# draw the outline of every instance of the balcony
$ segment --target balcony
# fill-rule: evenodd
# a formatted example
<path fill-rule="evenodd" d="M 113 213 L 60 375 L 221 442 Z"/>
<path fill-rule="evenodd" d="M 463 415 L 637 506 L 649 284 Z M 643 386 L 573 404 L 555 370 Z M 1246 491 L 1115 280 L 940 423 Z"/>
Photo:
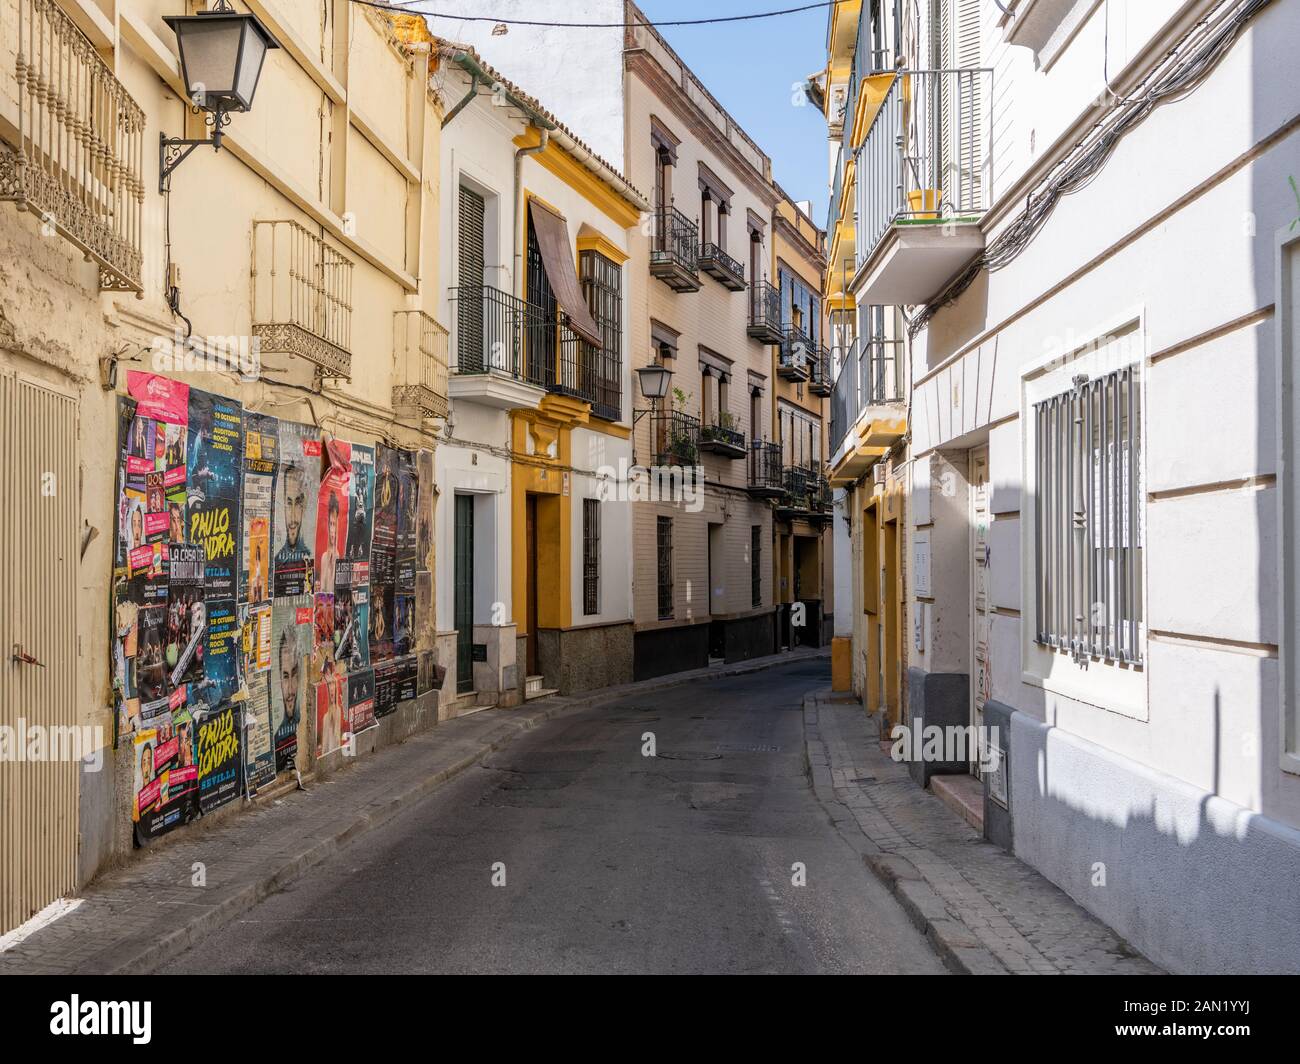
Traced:
<path fill-rule="evenodd" d="M 743 291 L 746 287 L 743 265 L 715 244 L 709 243 L 700 248 L 698 263 L 700 269 L 722 283 L 724 287 L 734 292 Z"/>
<path fill-rule="evenodd" d="M 812 394 L 822 397 L 829 396 L 832 392 L 833 383 L 830 350 L 823 346 L 817 346 L 814 354 L 809 363 L 809 390 Z"/>
<path fill-rule="evenodd" d="M 618 359 L 578 337 L 562 311 L 552 311 L 490 286 L 463 286 L 449 290 L 455 328 L 450 396 L 504 409 L 537 408 L 544 393 L 564 395 L 590 403 L 595 414 L 615 421 L 621 414 L 621 365 Z"/>
<path fill-rule="evenodd" d="M 699 291 L 701 285 L 698 273 L 699 246 L 698 227 L 676 208 L 668 207 L 656 212 L 650 259 L 650 273 L 678 293 Z"/>
<path fill-rule="evenodd" d="M 784 467 L 783 474 L 784 494 L 778 510 L 789 516 L 800 517 L 812 520 L 823 520 L 828 518 L 832 511 L 832 494 L 829 482 L 819 466 L 811 464 L 796 464 Z"/>
<path fill-rule="evenodd" d="M 991 71 L 976 69 L 946 71 L 910 71 L 894 75 L 855 159 L 856 234 L 854 288 L 858 302 L 883 305 L 919 305 L 931 301 L 985 246 L 979 222 L 988 203 L 989 148 L 982 109 L 990 94 Z"/>
<path fill-rule="evenodd" d="M 259 340 L 261 353 L 282 353 L 301 358 L 314 366 L 316 378 L 351 378 L 351 311 L 353 262 L 318 236 L 296 222 L 286 220 L 254 221 L 251 271 L 253 291 L 252 334 Z"/>
<path fill-rule="evenodd" d="M 31 212 L 99 266 L 101 289 L 143 292 L 141 243 L 144 188 L 142 177 L 144 113 L 72 20 L 50 0 L 1 0 L 0 18 L 15 55 L 15 77 L 0 80 L 0 198 Z"/>
<path fill-rule="evenodd" d="M 702 426 L 700 433 L 700 450 L 722 456 L 732 460 L 743 459 L 747 456 L 744 433 L 736 427 L 734 415 L 725 412 L 720 414 L 715 422 Z"/>
<path fill-rule="evenodd" d="M 806 382 L 810 375 L 810 365 L 816 345 L 796 326 L 787 326 L 782 336 L 778 358 L 777 373 L 783 379 L 793 382 Z"/>
<path fill-rule="evenodd" d="M 777 442 L 770 442 L 755 439 L 750 447 L 748 489 L 750 494 L 757 497 L 778 498 L 784 494 L 785 490 L 781 445 Z"/>
<path fill-rule="evenodd" d="M 397 378 L 392 390 L 392 404 L 395 410 L 413 410 L 423 417 L 447 417 L 449 413 L 448 388 L 448 331 L 422 310 L 397 311 L 394 316 L 395 343 L 394 348 L 397 359 Z"/>
<path fill-rule="evenodd" d="M 693 466 L 699 463 L 701 436 L 701 420 L 678 410 L 666 409 L 653 411 L 651 418 L 652 448 L 657 466 Z"/>
<path fill-rule="evenodd" d="M 747 335 L 766 344 L 774 345 L 782 343 L 781 303 L 779 289 L 766 281 L 758 281 L 750 285 L 747 330 Z"/>

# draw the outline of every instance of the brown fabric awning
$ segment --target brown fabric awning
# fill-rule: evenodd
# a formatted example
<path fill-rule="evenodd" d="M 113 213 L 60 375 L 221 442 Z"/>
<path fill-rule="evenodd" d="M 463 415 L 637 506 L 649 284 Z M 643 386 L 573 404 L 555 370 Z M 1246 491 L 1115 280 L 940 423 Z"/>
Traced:
<path fill-rule="evenodd" d="M 559 307 L 568 317 L 570 326 L 580 337 L 598 347 L 603 347 L 603 339 L 587 304 L 577 277 L 573 252 L 565 219 L 536 201 L 530 201 L 529 207 L 546 274 Z"/>

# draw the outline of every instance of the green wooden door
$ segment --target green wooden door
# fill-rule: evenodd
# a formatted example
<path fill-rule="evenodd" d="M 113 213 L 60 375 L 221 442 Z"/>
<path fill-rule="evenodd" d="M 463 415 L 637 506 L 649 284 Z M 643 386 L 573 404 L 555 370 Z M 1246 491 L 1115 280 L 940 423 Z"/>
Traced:
<path fill-rule="evenodd" d="M 474 532 L 473 495 L 455 495 L 454 582 L 454 621 L 457 634 L 457 693 L 473 692 L 472 658 L 474 613 Z"/>

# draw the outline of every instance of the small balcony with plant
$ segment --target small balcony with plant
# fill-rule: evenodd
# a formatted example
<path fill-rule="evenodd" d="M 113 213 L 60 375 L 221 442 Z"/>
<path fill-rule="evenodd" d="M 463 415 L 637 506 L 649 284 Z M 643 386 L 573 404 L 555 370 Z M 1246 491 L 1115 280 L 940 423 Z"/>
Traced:
<path fill-rule="evenodd" d="M 698 464 L 701 451 L 701 423 L 699 418 L 689 414 L 680 408 L 684 404 L 685 396 L 679 389 L 674 389 L 672 405 L 655 409 L 651 416 L 652 448 L 657 466 L 693 466 Z"/>
<path fill-rule="evenodd" d="M 736 416 L 728 411 L 720 411 L 711 422 L 702 425 L 700 433 L 700 450 L 734 460 L 744 459 L 746 455 L 745 438 L 739 427 Z"/>

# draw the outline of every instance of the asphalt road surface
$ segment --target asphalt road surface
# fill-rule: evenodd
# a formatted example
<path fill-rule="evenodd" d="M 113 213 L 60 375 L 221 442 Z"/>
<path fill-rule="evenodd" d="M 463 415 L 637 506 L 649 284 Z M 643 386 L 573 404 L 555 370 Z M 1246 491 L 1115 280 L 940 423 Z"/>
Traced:
<path fill-rule="evenodd" d="M 804 773 L 801 695 L 830 681 L 825 660 L 645 693 L 546 723 L 475 766 L 168 964 L 168 973 L 942 973 L 942 964 L 893 899 L 833 827 Z M 657 756 L 642 753 L 651 732 Z M 805 885 L 795 885 L 798 864 L 805 870 Z"/>

